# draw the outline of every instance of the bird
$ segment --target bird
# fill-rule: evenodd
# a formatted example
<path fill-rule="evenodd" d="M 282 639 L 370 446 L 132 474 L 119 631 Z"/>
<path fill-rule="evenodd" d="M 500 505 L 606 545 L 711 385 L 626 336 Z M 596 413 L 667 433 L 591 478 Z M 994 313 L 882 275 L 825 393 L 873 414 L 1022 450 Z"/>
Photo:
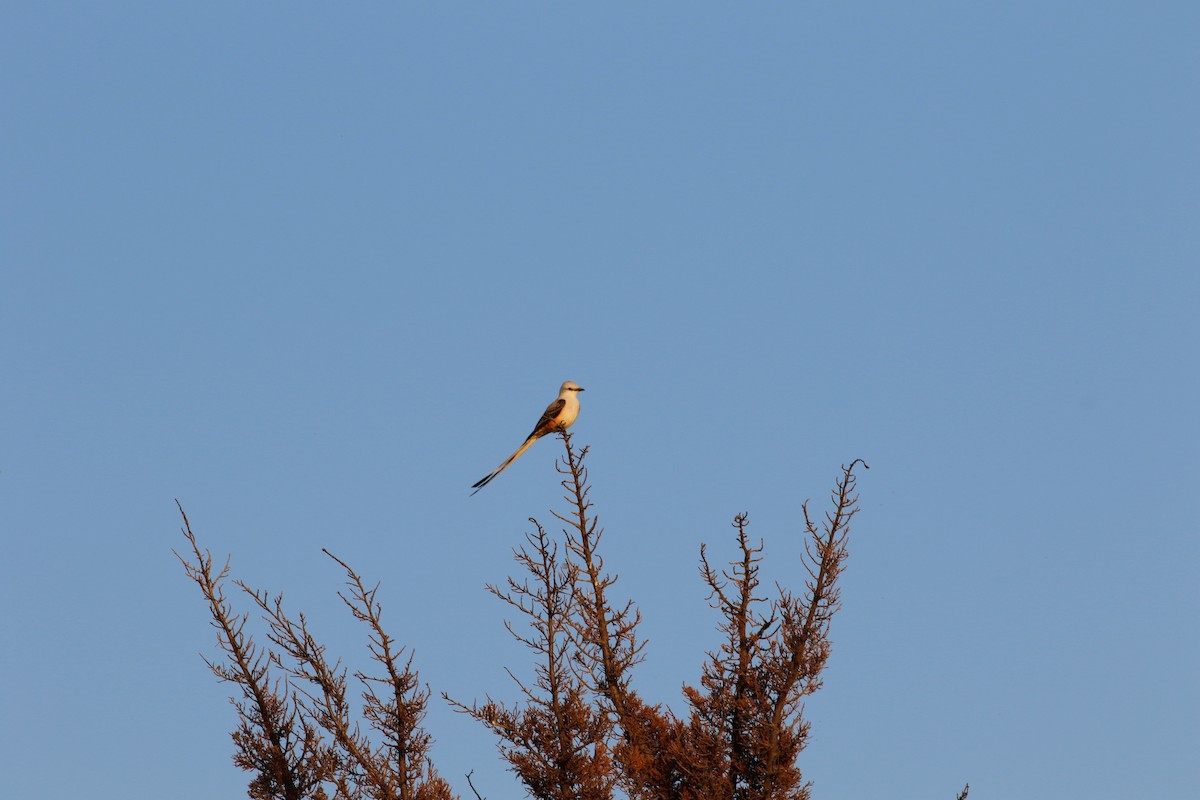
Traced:
<path fill-rule="evenodd" d="M 557 399 L 549 404 L 529 435 L 521 446 L 494 470 L 481 479 L 472 486 L 472 496 L 489 483 L 526 451 L 536 441 L 544 435 L 569 428 L 575 421 L 580 409 L 578 393 L 585 390 L 577 384 L 568 380 L 561 385 Z"/>

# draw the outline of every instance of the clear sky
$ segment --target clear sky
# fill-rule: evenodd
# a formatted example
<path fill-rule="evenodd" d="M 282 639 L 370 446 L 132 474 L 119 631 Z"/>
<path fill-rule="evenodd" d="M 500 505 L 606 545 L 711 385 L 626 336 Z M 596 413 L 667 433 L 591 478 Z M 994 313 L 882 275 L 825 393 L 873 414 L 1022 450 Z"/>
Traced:
<path fill-rule="evenodd" d="M 319 550 L 326 546 L 381 585 L 386 620 L 434 691 L 462 698 L 512 696 L 503 667 L 526 667 L 483 583 L 503 579 L 530 516 L 552 522 L 559 442 L 544 440 L 475 498 L 467 488 L 516 447 L 566 378 L 586 387 L 575 440 L 587 446 L 609 564 L 643 612 L 649 645 L 639 688 L 674 707 L 716 637 L 696 568 L 699 544 L 732 555 L 732 515 L 745 510 L 769 551 L 769 578 L 798 582 L 799 502 L 822 508 L 841 463 L 868 460 L 825 688 L 808 702 L 813 741 L 800 762 L 817 798 L 950 798 L 969 780 L 974 798 L 1184 797 L 1200 783 L 1200 424 L 1200 5 L 1190 2 L 611 4 L 489 3 L 6 3 L 0 33 L 0 468 L 0 769 L 6 797 L 183 800 L 243 796 L 246 776 L 230 764 L 233 711 L 199 657 L 215 652 L 201 599 L 176 562 L 179 498 L 202 541 L 252 585 L 283 594 L 352 663 L 366 644 L 335 596 L 343 577 Z M 492 800 L 522 796 L 485 732 L 435 699 L 429 717 L 437 766 L 464 793 L 466 771 Z"/>

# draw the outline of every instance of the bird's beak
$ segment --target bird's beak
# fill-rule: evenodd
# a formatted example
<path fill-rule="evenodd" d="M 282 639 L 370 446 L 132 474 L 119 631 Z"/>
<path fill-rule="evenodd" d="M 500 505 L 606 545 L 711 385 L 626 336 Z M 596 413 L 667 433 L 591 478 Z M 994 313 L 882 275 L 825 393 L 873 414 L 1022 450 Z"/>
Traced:
<path fill-rule="evenodd" d="M 585 391 L 585 389 L 579 386 L 578 391 L 581 392 Z"/>

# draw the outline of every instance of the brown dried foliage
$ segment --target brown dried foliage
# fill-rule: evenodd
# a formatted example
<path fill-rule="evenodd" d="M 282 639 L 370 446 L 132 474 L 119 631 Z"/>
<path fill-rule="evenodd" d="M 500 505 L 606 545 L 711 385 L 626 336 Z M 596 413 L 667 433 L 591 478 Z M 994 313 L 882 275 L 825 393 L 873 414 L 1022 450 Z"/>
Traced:
<path fill-rule="evenodd" d="M 507 629 L 535 657 L 531 679 L 509 672 L 519 691 L 516 701 L 448 702 L 498 735 L 500 752 L 531 797 L 541 800 L 652 800 L 809 800 L 810 790 L 796 762 L 810 735 L 803 700 L 819 689 L 830 651 L 829 626 L 839 606 L 838 579 L 845 566 L 850 523 L 857 512 L 855 462 L 843 468 L 832 492 L 832 509 L 815 520 L 803 503 L 805 583 L 799 593 L 779 585 L 765 591 L 759 574 L 764 544 L 750 540 L 747 514 L 735 516 L 736 557 L 725 566 L 714 566 L 701 546 L 700 571 L 720 620 L 721 643 L 704 662 L 697 686 L 684 686 L 686 714 L 644 700 L 632 686 L 633 669 L 643 660 L 645 643 L 637 634 L 642 615 L 633 603 L 616 597 L 617 576 L 607 571 L 598 547 L 604 535 L 590 503 L 585 447 L 577 451 L 564 430 L 565 459 L 559 464 L 567 511 L 552 512 L 563 527 L 556 537 L 531 517 L 534 530 L 514 552 L 521 576 L 486 588 L 517 613 L 520 623 L 506 622 Z M 266 620 L 271 648 L 261 651 L 244 629 L 248 617 L 235 615 L 221 590 L 229 568 L 214 573 L 211 555 L 199 548 L 184 515 L 184 533 L 193 550 L 183 564 L 206 598 L 225 661 L 207 663 L 218 677 L 239 687 L 235 764 L 253 774 L 248 794 L 254 798 L 389 798 L 440 800 L 456 797 L 429 762 L 430 737 L 421 726 L 429 696 L 402 650 L 384 631 L 375 588 L 367 589 L 352 568 L 329 554 L 347 572 L 349 592 L 339 594 L 355 619 L 367 625 L 370 654 L 382 674 L 353 673 L 363 687 L 361 716 L 369 732 L 353 719 L 347 692 L 347 671 L 314 638 L 303 615 L 288 617 L 281 600 L 238 583 Z"/>
<path fill-rule="evenodd" d="M 428 760 L 431 738 L 421 725 L 429 694 L 403 652 L 384 631 L 375 588 L 368 589 L 349 566 L 326 551 L 346 572 L 348 592 L 338 594 L 356 619 L 367 625 L 371 658 L 381 670 L 376 676 L 357 670 L 352 676 L 361 683 L 362 719 L 381 741 L 376 745 L 353 717 L 347 694 L 348 671 L 337 661 L 329 662 L 324 647 L 313 637 L 303 613 L 291 618 L 284 609 L 281 595 L 274 598 L 235 581 L 263 614 L 273 648 L 262 649 L 245 630 L 248 616 L 235 614 L 223 591 L 230 567 L 215 571 L 211 553 L 201 549 L 181 506 L 190 558 L 175 553 L 207 602 L 225 663 L 205 659 L 215 676 L 238 687 L 242 697 L 233 701 L 240 721 L 233 735 L 235 747 L 234 763 L 252 775 L 247 795 L 258 800 L 450 800 L 457 797 Z"/>
<path fill-rule="evenodd" d="M 837 579 L 844 566 L 849 525 L 856 512 L 854 464 L 844 469 L 833 493 L 834 509 L 818 525 L 804 504 L 806 586 L 799 595 L 778 586 L 772 598 L 760 592 L 759 567 L 762 547 L 749 543 L 746 514 L 734 518 L 740 557 L 724 570 L 715 569 L 701 549 L 701 574 L 722 617 L 723 644 L 704 664 L 699 687 L 684 687 L 689 713 L 683 717 L 643 699 L 631 685 L 632 670 L 642 661 L 644 644 L 636 632 L 642 616 L 633 603 L 614 599 L 617 576 L 607 572 L 598 548 L 604 533 L 592 511 L 585 462 L 587 447 L 577 452 L 564 432 L 565 459 L 560 465 L 568 512 L 552 514 L 562 523 L 562 550 L 538 522 L 515 558 L 533 583 L 509 580 L 509 592 L 491 591 L 522 612 L 529 624 L 529 633 L 508 629 L 542 658 L 533 692 L 519 681 L 524 704 L 507 708 L 490 699 L 482 705 L 455 705 L 488 725 L 501 738 L 501 751 L 534 798 L 611 797 L 616 786 L 629 798 L 705 800 L 809 797 L 795 760 L 807 741 L 808 725 L 802 714 L 802 699 L 820 687 L 819 675 L 829 656 L 828 626 L 838 606 Z M 589 776 L 601 776 L 585 789 L 558 765 L 586 752 Z M 559 702 L 555 687 L 570 686 L 571 706 Z"/>

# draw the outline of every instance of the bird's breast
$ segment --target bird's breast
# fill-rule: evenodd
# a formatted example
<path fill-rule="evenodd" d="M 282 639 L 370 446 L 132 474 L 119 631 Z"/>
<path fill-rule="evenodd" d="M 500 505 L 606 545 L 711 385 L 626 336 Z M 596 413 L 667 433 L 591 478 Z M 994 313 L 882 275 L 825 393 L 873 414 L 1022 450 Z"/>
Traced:
<path fill-rule="evenodd" d="M 558 424 L 564 428 L 571 426 L 577 418 L 579 411 L 579 402 L 568 402 L 559 416 Z"/>

